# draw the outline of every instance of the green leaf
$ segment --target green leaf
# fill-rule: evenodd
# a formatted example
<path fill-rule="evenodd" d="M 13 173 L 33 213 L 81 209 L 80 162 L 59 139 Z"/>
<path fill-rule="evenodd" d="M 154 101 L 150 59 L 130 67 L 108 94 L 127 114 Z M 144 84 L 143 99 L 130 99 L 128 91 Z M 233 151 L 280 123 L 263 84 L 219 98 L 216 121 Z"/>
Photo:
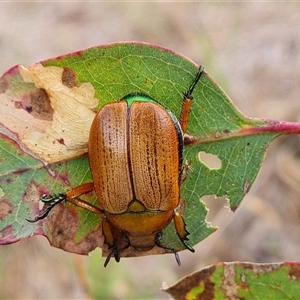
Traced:
<path fill-rule="evenodd" d="M 198 70 L 198 66 L 187 59 L 169 50 L 155 46 L 141 43 L 119 43 L 92 48 L 45 61 L 27 68 L 18 65 L 5 73 L 0 80 L 0 109 L 7 112 L 0 116 L 0 132 L 4 135 L 0 142 L 1 155 L 0 176 L 0 244 L 11 243 L 30 235 L 39 234 L 45 235 L 53 245 L 71 252 L 86 254 L 94 248 L 103 246 L 100 217 L 70 204 L 58 204 L 47 218 L 36 223 L 28 223 L 25 218 L 32 219 L 39 214 L 39 199 L 42 194 L 63 193 L 83 183 L 92 181 L 86 152 L 90 124 L 97 110 L 107 103 L 117 101 L 132 92 L 142 92 L 161 103 L 179 117 L 184 92 L 186 92 Z M 253 183 L 258 173 L 268 145 L 274 138 L 283 133 L 300 133 L 299 124 L 262 120 L 249 119 L 239 112 L 222 90 L 206 72 L 194 89 L 192 110 L 188 126 L 188 134 L 185 138 L 184 160 L 188 167 L 188 175 L 181 188 L 182 205 L 179 209 L 184 216 L 189 234 L 189 245 L 195 245 L 217 229 L 206 222 L 207 209 L 200 198 L 206 195 L 227 196 L 231 209 L 235 210 Z M 162 245 L 177 250 L 185 249 L 177 236 L 173 222 L 163 232 Z M 217 156 L 220 165 L 213 168 L 198 155 L 205 152 Z M 122 251 L 120 256 L 131 256 L 161 253 L 165 250 L 160 248 L 144 252 L 135 253 L 132 249 Z M 94 194 L 84 196 L 84 199 L 98 205 Z"/>
<path fill-rule="evenodd" d="M 164 289 L 175 299 L 216 299 L 220 300 L 224 299 L 278 299 L 282 300 L 287 299 L 298 299 L 300 288 L 300 263 L 285 263 L 263 264 L 233 262 L 229 263 L 222 263 L 215 265 L 209 266 L 182 279 L 170 287 Z"/>

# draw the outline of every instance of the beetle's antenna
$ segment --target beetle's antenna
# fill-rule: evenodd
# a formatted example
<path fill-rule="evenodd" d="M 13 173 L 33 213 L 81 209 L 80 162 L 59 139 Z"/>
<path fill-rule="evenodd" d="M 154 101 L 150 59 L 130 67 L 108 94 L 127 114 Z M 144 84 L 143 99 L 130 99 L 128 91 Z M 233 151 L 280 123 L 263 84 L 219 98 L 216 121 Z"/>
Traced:
<path fill-rule="evenodd" d="M 202 65 L 201 65 L 196 75 L 187 92 L 183 93 L 184 97 L 181 110 L 179 121 L 182 131 L 184 134 L 186 132 L 189 116 L 191 111 L 191 107 L 193 98 L 192 94 L 194 90 L 195 87 L 199 81 L 202 75 L 204 70 L 204 66 Z"/>

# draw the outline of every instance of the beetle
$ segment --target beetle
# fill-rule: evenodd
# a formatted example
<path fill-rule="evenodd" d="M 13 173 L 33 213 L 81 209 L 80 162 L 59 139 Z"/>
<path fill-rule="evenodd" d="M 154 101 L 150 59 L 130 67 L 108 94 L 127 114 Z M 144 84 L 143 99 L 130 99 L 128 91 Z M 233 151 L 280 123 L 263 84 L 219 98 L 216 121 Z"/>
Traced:
<path fill-rule="evenodd" d="M 104 264 L 106 267 L 113 254 L 116 261 L 120 260 L 119 253 L 130 246 L 139 251 L 145 251 L 157 246 L 173 252 L 179 266 L 181 262 L 176 251 L 160 244 L 163 229 L 173 220 L 177 234 L 183 245 L 193 253 L 194 249 L 186 243 L 188 234 L 184 219 L 176 210 L 180 201 L 180 185 L 185 180 L 187 167 L 183 162 L 184 135 L 186 132 L 193 98 L 192 94 L 195 87 L 199 81 L 204 70 L 203 66 L 201 66 L 183 98 L 181 111 L 179 119 L 169 110 L 147 95 L 142 93 L 132 93 L 118 101 L 106 104 L 97 113 L 92 123 L 89 136 L 88 149 L 89 161 L 93 182 L 83 184 L 64 193 L 51 196 L 42 195 L 41 200 L 45 204 L 39 216 L 30 221 L 35 222 L 46 217 L 54 206 L 60 202 L 67 201 L 102 216 L 102 231 L 107 245 L 111 250 Z M 94 190 L 98 200 L 98 206 L 93 205 L 79 198 L 81 196 Z M 122 248 L 118 247 L 114 229 L 120 232 L 126 245 Z"/>

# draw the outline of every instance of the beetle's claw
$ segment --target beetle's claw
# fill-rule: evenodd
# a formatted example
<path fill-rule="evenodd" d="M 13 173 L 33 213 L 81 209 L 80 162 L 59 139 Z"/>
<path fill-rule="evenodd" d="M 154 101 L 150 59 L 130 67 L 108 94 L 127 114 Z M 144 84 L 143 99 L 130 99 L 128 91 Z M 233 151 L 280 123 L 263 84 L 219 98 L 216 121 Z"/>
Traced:
<path fill-rule="evenodd" d="M 112 255 L 113 255 L 117 263 L 118 261 L 119 263 L 120 259 L 119 253 L 124 250 L 128 248 L 130 246 L 130 242 L 128 238 L 124 233 L 122 237 L 127 244 L 124 247 L 120 249 L 115 245 L 116 246 L 111 246 L 111 251 L 107 257 L 104 264 L 104 267 L 106 267 L 109 262 Z"/>
<path fill-rule="evenodd" d="M 187 249 L 193 253 L 195 252 L 195 249 L 189 245 L 189 244 L 184 241 L 186 240 L 180 239 L 182 243 Z"/>
<path fill-rule="evenodd" d="M 26 219 L 28 222 L 33 223 L 43 219 L 47 217 L 51 210 L 53 208 L 50 206 L 45 207 L 47 205 L 45 205 L 42 211 L 40 215 L 33 219 Z"/>
<path fill-rule="evenodd" d="M 105 268 L 107 266 L 110 260 L 112 253 L 113 252 L 110 252 L 107 257 L 105 261 L 104 266 Z"/>
<path fill-rule="evenodd" d="M 166 250 L 172 251 L 174 253 L 176 261 L 179 267 L 181 264 L 180 258 L 176 250 L 172 248 L 166 247 L 160 244 L 160 241 L 162 237 L 162 232 L 158 232 L 156 235 L 155 239 L 155 243 L 157 246 L 162 248 Z"/>
<path fill-rule="evenodd" d="M 44 194 L 45 195 L 42 195 L 40 199 L 44 204 L 44 206 L 40 214 L 40 215 L 33 219 L 25 219 L 29 222 L 33 223 L 43 219 L 46 218 L 55 205 L 56 205 L 61 202 L 66 200 L 66 195 L 64 194 L 60 194 L 48 197 Z"/>
<path fill-rule="evenodd" d="M 176 261 L 179 267 L 180 265 L 181 267 L 181 263 L 180 258 L 177 252 L 174 250 L 174 253 Z"/>
<path fill-rule="evenodd" d="M 177 236 L 178 236 L 181 242 L 187 249 L 193 253 L 195 252 L 194 248 L 189 245 L 186 241 L 188 241 L 188 238 L 186 236 L 190 234 L 189 233 L 185 227 L 185 236 L 185 237 L 180 236 L 178 232 L 177 231 Z"/>
<path fill-rule="evenodd" d="M 119 262 L 120 260 L 119 253 L 119 249 L 118 251 L 117 247 L 114 247 L 110 253 L 108 255 L 105 261 L 104 266 L 105 267 L 107 266 L 109 262 L 112 255 L 114 255 L 116 262 Z"/>

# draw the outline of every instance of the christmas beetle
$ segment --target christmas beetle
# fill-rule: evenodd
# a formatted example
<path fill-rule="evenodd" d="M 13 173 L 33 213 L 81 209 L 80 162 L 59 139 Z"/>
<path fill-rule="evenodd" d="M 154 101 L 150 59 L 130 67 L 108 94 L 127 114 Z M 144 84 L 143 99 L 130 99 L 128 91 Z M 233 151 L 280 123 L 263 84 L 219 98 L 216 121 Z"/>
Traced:
<path fill-rule="evenodd" d="M 102 220 L 102 230 L 106 243 L 111 251 L 106 260 L 104 266 L 108 264 L 110 257 L 114 255 L 116 262 L 120 260 L 119 253 L 130 246 L 141 251 L 149 250 L 156 246 L 162 247 L 173 252 L 178 264 L 180 265 L 179 256 L 175 250 L 161 245 L 162 231 L 173 219 L 177 234 L 184 246 L 194 253 L 193 248 L 186 243 L 188 232 L 183 218 L 176 210 L 180 201 L 180 185 L 186 177 L 187 166 L 183 164 L 183 157 L 184 135 L 186 131 L 193 98 L 192 93 L 204 70 L 203 66 L 201 66 L 189 88 L 184 94 L 179 121 L 173 113 L 145 94 L 137 93 L 129 94 L 121 100 L 104 105 L 95 116 L 91 126 L 88 147 L 88 155 L 93 182 L 83 184 L 65 193 L 47 197 L 43 195 L 40 200 L 45 204 L 39 216 L 31 221 L 35 222 L 45 218 L 55 205 L 63 201 L 67 201 L 97 214 L 101 214 Z M 82 195 L 95 190 L 98 201 L 98 207 L 78 198 Z M 121 234 L 126 246 L 121 248 L 116 244 L 115 229 Z"/>

